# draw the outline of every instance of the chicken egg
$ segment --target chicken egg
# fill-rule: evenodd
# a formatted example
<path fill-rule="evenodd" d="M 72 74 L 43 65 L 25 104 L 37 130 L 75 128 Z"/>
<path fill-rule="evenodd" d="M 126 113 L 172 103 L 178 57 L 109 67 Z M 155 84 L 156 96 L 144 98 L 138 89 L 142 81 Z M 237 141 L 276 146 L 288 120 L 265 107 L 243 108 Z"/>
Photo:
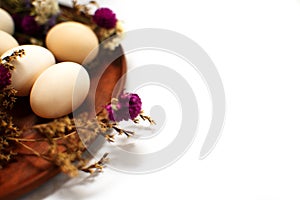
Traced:
<path fill-rule="evenodd" d="M 7 51 L 8 50 L 15 47 L 19 46 L 19 45 L 15 38 L 11 36 L 11 35 L 4 31 L 1 31 L 0 29 L 0 55 L 1 55 Z"/>
<path fill-rule="evenodd" d="M 95 58 L 98 52 L 97 47 L 98 49 L 98 39 L 96 35 L 92 30 L 92 29 L 85 25 L 77 22 L 65 22 L 58 24 L 51 29 L 47 34 L 46 39 L 46 45 L 48 49 L 52 52 L 59 61 L 70 61 L 75 62 L 80 64 L 89 56 L 90 61 Z"/>
<path fill-rule="evenodd" d="M 80 65 L 76 63 L 72 62 L 63 62 L 54 65 L 45 70 L 38 78 L 34 84 L 31 91 L 30 98 L 30 104 L 33 112 L 37 115 L 43 118 L 56 118 L 61 117 L 70 113 L 81 105 L 87 96 L 89 91 L 90 83 L 89 75 L 86 70 Z"/>
<path fill-rule="evenodd" d="M 6 11 L 4 9 L 0 8 L 0 30 L 4 31 L 10 34 L 11 36 L 14 32 L 14 23 L 13 19 L 10 14 Z"/>

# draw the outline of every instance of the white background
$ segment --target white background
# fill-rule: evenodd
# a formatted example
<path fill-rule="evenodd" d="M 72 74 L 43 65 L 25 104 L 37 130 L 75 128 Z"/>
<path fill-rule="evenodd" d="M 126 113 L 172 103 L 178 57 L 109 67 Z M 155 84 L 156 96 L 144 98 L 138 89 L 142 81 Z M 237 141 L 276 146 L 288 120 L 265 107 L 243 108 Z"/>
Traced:
<path fill-rule="evenodd" d="M 226 120 L 222 136 L 213 152 L 203 160 L 198 160 L 201 146 L 209 123 L 209 110 L 205 109 L 205 104 L 210 105 L 204 99 L 200 110 L 208 113 L 204 124 L 200 125 L 199 132 L 191 147 L 181 159 L 169 167 L 155 173 L 140 175 L 132 175 L 120 173 L 107 168 L 104 173 L 91 181 L 79 182 L 75 184 L 62 181 L 64 176 L 59 176 L 25 197 L 29 199 L 103 199 L 107 200 L 124 199 L 138 200 L 163 199 L 190 199 L 217 200 L 221 199 L 240 200 L 282 200 L 286 199 L 293 200 L 300 199 L 300 135 L 300 90 L 300 0 L 294 0 L 171 0 L 99 0 L 102 6 L 108 6 L 116 12 L 119 19 L 123 20 L 127 31 L 142 28 L 165 28 L 184 34 L 199 44 L 209 55 L 214 62 L 222 78 L 225 89 L 227 102 Z"/>

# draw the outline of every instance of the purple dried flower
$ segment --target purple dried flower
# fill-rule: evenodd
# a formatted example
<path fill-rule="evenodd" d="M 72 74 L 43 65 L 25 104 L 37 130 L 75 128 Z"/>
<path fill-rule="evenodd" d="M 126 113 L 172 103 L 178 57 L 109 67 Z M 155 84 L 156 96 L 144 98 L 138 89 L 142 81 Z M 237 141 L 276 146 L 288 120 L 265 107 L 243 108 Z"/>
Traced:
<path fill-rule="evenodd" d="M 141 112 L 142 107 L 142 103 L 140 97 L 136 94 L 130 94 L 129 108 L 129 112 L 132 120 L 136 118 Z"/>
<path fill-rule="evenodd" d="M 46 35 L 49 30 L 54 26 L 56 25 L 57 21 L 58 15 L 54 15 L 52 16 L 51 16 L 46 24 L 44 24 L 44 31 L 43 31 L 45 34 Z"/>
<path fill-rule="evenodd" d="M 10 69 L 5 68 L 1 63 L 0 66 L 0 90 L 2 90 L 7 87 L 7 86 L 11 84 L 11 74 L 9 70 Z"/>
<path fill-rule="evenodd" d="M 58 15 L 54 15 L 52 16 L 51 16 L 47 23 L 47 26 L 51 27 L 50 28 L 54 26 L 57 22 Z"/>
<path fill-rule="evenodd" d="M 136 94 L 127 93 L 123 93 L 119 95 L 118 99 L 105 107 L 108 112 L 110 121 L 114 121 L 119 122 L 119 121 L 126 120 L 126 121 L 130 119 L 132 120 L 136 118 L 140 113 L 142 108 L 142 103 L 140 97 Z"/>
<path fill-rule="evenodd" d="M 22 18 L 21 27 L 23 32 L 27 34 L 32 35 L 38 34 L 41 30 L 41 26 L 38 25 L 35 19 L 35 17 L 31 16 L 24 16 L 23 20 Z"/>
<path fill-rule="evenodd" d="M 13 16 L 12 17 L 14 21 L 16 31 L 21 31 L 22 29 L 22 24 L 21 26 L 22 22 L 22 16 L 20 14 L 16 13 L 11 15 Z"/>
<path fill-rule="evenodd" d="M 31 8 L 31 4 L 32 6 L 31 1 L 31 0 L 25 0 L 25 8 Z"/>
<path fill-rule="evenodd" d="M 116 16 L 114 12 L 108 8 L 101 8 L 97 9 L 93 17 L 93 21 L 100 27 L 108 29 L 114 28 L 116 25 L 117 21 Z"/>

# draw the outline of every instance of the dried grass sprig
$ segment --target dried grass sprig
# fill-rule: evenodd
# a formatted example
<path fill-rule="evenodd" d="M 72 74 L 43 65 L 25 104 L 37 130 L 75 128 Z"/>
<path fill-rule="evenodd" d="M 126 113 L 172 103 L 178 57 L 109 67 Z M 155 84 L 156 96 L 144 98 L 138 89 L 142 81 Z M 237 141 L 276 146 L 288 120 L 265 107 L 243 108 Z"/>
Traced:
<path fill-rule="evenodd" d="M 89 118 L 87 113 L 83 113 L 75 119 L 66 116 L 59 118 L 47 123 L 34 125 L 30 128 L 22 130 L 18 130 L 10 124 L 11 128 L 19 134 L 10 134 L 5 137 L 5 141 L 11 144 L 13 142 L 23 147 L 26 151 L 26 155 L 33 155 L 52 163 L 60 168 L 62 172 L 66 173 L 71 177 L 78 175 L 78 171 L 92 173 L 96 171 L 101 172 L 105 166 L 105 164 L 108 160 L 108 153 L 104 154 L 102 158 L 91 165 L 87 165 L 88 159 L 83 155 L 86 149 L 86 145 L 93 141 L 97 137 L 104 137 L 109 142 L 115 142 L 115 135 L 125 135 L 129 137 L 135 133 L 118 127 L 116 122 L 108 120 L 106 109 L 93 118 Z M 38 138 L 24 138 L 22 133 L 26 131 L 35 131 L 40 137 Z M 35 149 L 30 143 L 46 143 L 48 147 L 43 151 Z M 7 153 L 7 157 L 2 158 L 7 160 L 12 154 Z M 149 117 L 145 117 L 145 119 L 150 119 Z M 114 130 L 114 133 L 108 130 Z M 7 129 L 6 125 L 5 129 Z"/>

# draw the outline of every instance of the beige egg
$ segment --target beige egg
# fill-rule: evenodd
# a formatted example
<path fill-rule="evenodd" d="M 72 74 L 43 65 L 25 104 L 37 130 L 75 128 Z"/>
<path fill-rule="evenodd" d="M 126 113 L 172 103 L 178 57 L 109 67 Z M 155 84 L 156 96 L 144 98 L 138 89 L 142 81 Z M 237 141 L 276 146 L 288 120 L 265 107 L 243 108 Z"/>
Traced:
<path fill-rule="evenodd" d="M 0 55 L 1 55 L 7 51 L 8 50 L 15 47 L 19 46 L 18 41 L 17 43 L 16 39 L 6 32 L 0 30 Z"/>
<path fill-rule="evenodd" d="M 30 104 L 32 109 L 35 114 L 41 117 L 46 118 L 57 118 L 66 115 L 70 113 L 81 105 L 85 99 L 88 94 L 90 85 L 90 81 L 89 76 L 86 70 L 80 65 L 76 63 L 72 62 L 63 62 L 52 66 L 43 72 L 38 78 L 34 84 L 31 91 L 30 98 Z"/>
<path fill-rule="evenodd" d="M 26 96 L 30 94 L 31 88 L 35 81 L 42 72 L 49 67 L 55 64 L 55 59 L 53 55 L 50 51 L 43 47 L 34 45 L 23 45 L 11 49 L 5 52 L 0 58 L 11 55 L 14 51 L 22 49 L 26 50 L 25 51 L 25 55 L 11 63 L 16 67 L 12 72 L 12 77 L 11 79 L 12 81 L 11 86 L 17 90 L 17 96 Z"/>
<path fill-rule="evenodd" d="M 48 33 L 46 37 L 46 45 L 48 49 L 52 52 L 59 61 L 70 61 L 82 64 L 85 59 L 89 56 L 89 61 L 95 58 L 98 52 L 97 47 L 98 49 L 98 39 L 95 33 L 87 26 L 77 22 L 65 22 L 57 25 L 52 28 Z"/>
<path fill-rule="evenodd" d="M 14 32 L 14 22 L 11 16 L 8 12 L 1 8 L 0 9 L 0 30 L 4 31 L 12 35 Z"/>

